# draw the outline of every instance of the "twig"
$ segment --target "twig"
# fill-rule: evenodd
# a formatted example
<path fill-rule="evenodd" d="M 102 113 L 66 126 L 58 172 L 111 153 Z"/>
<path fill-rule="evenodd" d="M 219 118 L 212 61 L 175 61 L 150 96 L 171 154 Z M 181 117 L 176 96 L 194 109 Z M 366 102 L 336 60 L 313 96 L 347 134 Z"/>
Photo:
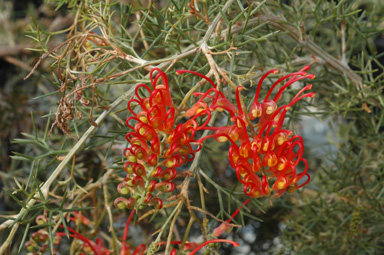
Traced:
<path fill-rule="evenodd" d="M 161 228 L 161 229 L 154 242 L 152 242 L 152 243 L 148 249 L 147 255 L 153 255 L 158 246 L 157 243 L 159 243 L 161 238 L 162 234 L 166 228 L 166 227 L 171 219 L 179 209 L 179 207 L 181 207 L 183 203 L 183 201 L 179 201 L 178 204 L 173 211 L 166 220 Z"/>
<path fill-rule="evenodd" d="M 267 22 L 282 31 L 287 32 L 288 35 L 304 47 L 310 52 L 317 57 L 321 58 L 325 64 L 335 70 L 341 74 L 346 76 L 356 87 L 358 91 L 362 90 L 362 85 L 363 79 L 358 75 L 352 71 L 350 67 L 334 57 L 329 54 L 320 47 L 317 44 L 307 37 L 302 40 L 299 32 L 296 28 L 284 22 L 280 17 L 272 15 L 263 15 L 249 20 L 248 25 L 263 23 Z M 233 30 L 240 31 L 241 29 L 237 27 Z"/>
<path fill-rule="evenodd" d="M 225 221 L 218 218 L 211 213 L 207 211 L 201 209 L 201 208 L 193 206 L 191 206 L 191 209 L 196 210 L 203 213 L 208 215 L 217 221 L 224 223 L 227 223 L 228 226 L 237 227 L 242 227 L 242 225 L 232 224 L 234 223 L 229 223 Z"/>
<path fill-rule="evenodd" d="M 117 239 L 114 227 L 114 222 L 110 204 L 109 199 L 108 188 L 107 183 L 104 183 L 103 186 L 104 198 L 105 202 L 105 206 L 108 214 L 110 227 L 109 228 L 109 232 L 111 232 L 112 236 L 112 244 L 113 250 L 116 254 L 117 250 L 117 246 L 116 241 Z"/>
<path fill-rule="evenodd" d="M 138 218 L 137 222 L 139 222 L 150 215 L 155 213 L 159 211 L 159 209 L 154 209 L 150 210 L 140 217 Z M 178 199 L 177 201 L 167 204 L 163 205 L 163 208 L 166 208 L 173 207 L 179 203 Z"/>
<path fill-rule="evenodd" d="M 204 42 L 201 46 L 201 49 L 203 53 L 207 59 L 211 69 L 210 72 L 213 72 L 214 75 L 216 80 L 216 84 L 220 89 L 220 84 L 221 84 L 219 75 L 218 71 L 218 67 L 215 61 L 210 53 L 210 51 L 208 47 L 207 43 Z"/>
<path fill-rule="evenodd" d="M 213 35 L 214 30 L 221 17 L 220 12 L 215 18 L 209 27 L 203 39 L 198 42 L 199 48 L 192 45 L 189 46 L 184 49 L 181 54 L 176 54 L 171 57 L 153 61 L 149 61 L 144 64 L 121 73 L 112 75 L 106 78 L 102 78 L 97 80 L 88 86 L 93 86 L 98 83 L 117 78 L 136 70 L 149 66 L 160 64 L 158 67 L 161 69 L 168 65 L 173 61 L 176 61 L 196 53 L 202 45 L 206 44 Z M 41 188 L 43 196 L 47 197 L 51 185 L 56 180 L 67 164 L 80 149 L 93 132 L 95 131 L 96 127 L 92 125 L 88 129 L 54 171 Z M 95 122 L 99 126 L 110 113 L 128 96 L 134 92 L 135 86 L 133 87 L 117 99 L 111 104 L 109 109 L 104 111 Z M 88 35 L 75 35 L 55 48 L 43 54 L 40 58 L 31 72 L 24 78 L 27 79 L 37 67 L 41 61 L 60 48 L 64 45 L 76 38 Z M 20 223 L 16 221 L 6 241 L 0 246 L 0 254 L 3 254 L 6 249 L 10 244 L 17 230 Z M 30 207 L 34 205 L 37 199 L 40 199 L 40 195 L 37 193 L 35 197 L 28 201 L 25 208 L 22 208 L 19 213 L 15 215 L 15 219 L 23 215 L 28 211 Z M 14 223 L 14 220 L 7 220 L 0 225 L 0 232 Z M 223 7 L 222 12 L 224 13 L 235 0 L 229 0 Z M 249 21 L 247 27 L 261 21 L 255 19 L 253 23 Z M 196 158 L 193 165 L 196 167 L 196 159 L 199 158 L 200 153 L 196 153 Z M 223 30 L 220 36 L 227 34 L 227 30 Z M 72 95 L 77 91 L 73 91 L 66 96 Z M 230 33 L 235 33 L 237 29 L 235 29 Z M 160 238 L 161 234 L 159 234 L 158 239 Z M 213 121 L 214 117 L 210 120 Z M 179 204 L 177 208 L 181 205 Z"/>
<path fill-rule="evenodd" d="M 191 2 L 187 4 L 190 8 L 189 13 L 200 18 L 205 21 L 206 24 L 210 25 L 211 23 L 209 19 L 209 18 L 208 14 L 207 16 L 202 15 L 200 11 L 197 6 L 197 3 L 195 3 L 195 0 L 191 0 Z"/>
<path fill-rule="evenodd" d="M 142 41 L 145 49 L 147 50 L 149 47 L 148 42 L 146 40 L 145 35 L 143 29 L 140 29 L 139 31 L 141 38 L 142 36 Z M 137 20 L 140 20 L 141 18 L 140 12 L 138 11 L 136 11 L 135 14 Z"/>
<path fill-rule="evenodd" d="M 356 87 L 359 92 L 362 88 L 362 84 L 363 80 L 362 77 L 352 71 L 350 67 L 331 55 L 326 52 L 313 41 L 307 37 L 302 40 L 299 31 L 294 27 L 290 25 L 285 23 L 280 17 L 272 15 L 260 15 L 260 16 L 250 19 L 247 24 L 247 27 L 251 27 L 255 25 L 262 23 L 268 23 L 277 28 L 281 31 L 286 32 L 292 38 L 299 43 L 318 59 L 314 59 L 315 62 L 323 63 L 341 74 L 346 76 Z M 237 33 L 243 30 L 243 26 L 240 24 L 236 24 L 231 27 L 231 34 Z M 226 37 L 228 32 L 228 28 L 221 31 L 221 35 L 222 39 Z"/>
<path fill-rule="evenodd" d="M 182 206 L 179 206 L 178 209 L 173 217 L 173 219 L 171 223 L 168 235 L 166 247 L 165 252 L 165 254 L 169 254 L 169 251 L 172 239 L 173 231 L 173 230 L 175 226 L 176 221 L 178 218 L 178 216 L 181 212 Z M 188 175 L 186 178 L 190 179 L 190 177 Z M 189 187 L 189 184 L 188 185 Z"/>
<path fill-rule="evenodd" d="M 211 37 L 217 25 L 221 18 L 222 18 L 221 13 L 219 13 L 212 22 L 210 26 L 209 26 L 205 35 L 200 45 L 204 45 L 203 44 L 208 42 L 208 41 Z M 224 5 L 222 9 L 222 13 L 225 13 L 229 7 L 234 1 L 235 0 L 231 0 L 227 1 L 225 5 Z M 220 34 L 223 35 L 223 32 Z"/>
<path fill-rule="evenodd" d="M 48 51 L 41 56 L 35 65 L 32 69 L 30 73 L 25 77 L 24 76 L 24 80 L 28 79 L 39 65 L 41 62 L 51 54 L 55 52 L 62 47 L 68 43 L 76 38 L 83 36 L 87 36 L 85 35 L 78 35 L 71 38 L 60 44 L 53 49 L 49 51 Z"/>
<path fill-rule="evenodd" d="M 341 41 L 341 60 L 344 65 L 347 65 L 346 53 L 347 51 L 346 44 L 345 31 L 346 27 L 344 19 L 341 23 L 340 31 Z"/>
<path fill-rule="evenodd" d="M 0 58 L 8 56 L 13 56 L 21 54 L 31 53 L 31 51 L 25 48 L 29 48 L 31 46 L 27 45 L 15 45 L 13 46 L 1 46 L 0 49 Z"/>
<path fill-rule="evenodd" d="M 81 139 L 77 142 L 71 150 L 54 171 L 41 188 L 42 193 L 44 197 L 47 197 L 50 187 L 52 184 L 58 177 L 65 167 L 76 153 L 77 153 L 88 138 L 94 131 L 96 127 L 91 125 L 88 129 L 83 135 Z M 133 87 L 113 102 L 110 106 L 110 108 L 102 113 L 95 122 L 99 125 L 125 98 L 134 92 L 135 87 Z M 13 228 L 7 240 L 1 245 L 0 250 L 0 254 L 2 254 L 8 246 L 12 240 L 15 233 L 19 225 L 17 222 L 13 227 Z M 36 199 L 40 199 L 40 195 L 36 193 L 36 197 L 31 199 L 26 205 L 24 209 L 23 207 L 16 216 L 16 218 L 24 214 L 36 201 Z M 0 225 L 0 232 L 4 229 L 12 224 L 15 220 L 7 220 Z"/>

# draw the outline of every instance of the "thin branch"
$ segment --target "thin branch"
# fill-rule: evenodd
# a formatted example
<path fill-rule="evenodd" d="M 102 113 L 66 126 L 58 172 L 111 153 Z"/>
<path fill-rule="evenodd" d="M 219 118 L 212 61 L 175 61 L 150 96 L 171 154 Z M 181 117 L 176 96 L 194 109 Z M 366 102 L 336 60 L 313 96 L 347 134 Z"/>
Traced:
<path fill-rule="evenodd" d="M 31 53 L 31 51 L 26 48 L 32 47 L 28 45 L 15 45 L 13 46 L 0 46 L 0 58 L 8 56 L 15 56 L 15 55 Z"/>
<path fill-rule="evenodd" d="M 41 188 L 42 193 L 45 198 L 47 197 L 50 187 L 64 169 L 66 165 L 72 158 L 82 147 L 85 142 L 94 131 L 96 127 L 91 125 L 78 142 L 74 146 L 71 150 L 54 171 Z M 123 100 L 134 92 L 135 87 L 134 86 L 124 94 L 114 101 L 110 106 L 110 108 L 102 113 L 95 122 L 98 124 L 102 123 L 105 119 Z M 13 228 L 8 238 L 2 245 L 0 248 L 0 254 L 2 254 L 11 242 L 15 233 L 17 232 L 13 230 L 18 228 L 19 224 L 16 223 Z M 24 214 L 30 207 L 34 205 L 37 199 L 40 199 L 40 195 L 36 193 L 36 197 L 32 198 L 26 205 L 26 207 L 21 209 L 19 213 L 16 216 L 16 218 Z M 7 220 L 0 225 L 0 232 L 4 229 L 12 224 L 15 220 Z"/>
<path fill-rule="evenodd" d="M 196 210 L 203 213 L 208 215 L 214 219 L 219 222 L 225 223 L 229 226 L 236 227 L 242 227 L 242 225 L 232 224 L 234 223 L 229 223 L 225 221 L 218 218 L 211 213 L 200 208 L 199 207 L 191 206 L 190 208 L 194 210 Z"/>
<path fill-rule="evenodd" d="M 348 65 L 344 64 L 342 60 L 338 60 L 338 59 L 329 54 L 314 42 L 307 37 L 301 39 L 300 33 L 295 27 L 284 22 L 280 17 L 272 15 L 263 15 L 249 20 L 248 25 L 253 25 L 267 22 L 277 28 L 281 31 L 286 32 L 292 38 L 304 47 L 310 52 L 317 57 L 322 59 L 326 65 L 330 67 L 341 74 L 346 76 L 356 87 L 358 91 L 362 90 L 362 85 L 363 79 L 358 74 L 354 73 Z M 243 28 L 235 27 L 231 29 L 239 31 Z"/>
<path fill-rule="evenodd" d="M 54 171 L 41 188 L 42 192 L 45 197 L 48 195 L 49 189 L 55 179 L 56 180 L 66 165 L 79 150 L 96 128 L 96 126 L 90 126 L 88 130 L 83 135 L 81 138 Z M 144 64 L 121 73 L 112 75 L 107 78 L 101 78 L 94 83 L 99 83 L 108 79 L 115 79 L 133 71 L 150 65 L 161 64 L 157 67 L 161 69 L 173 62 L 186 57 L 195 53 L 200 48 L 193 45 L 190 45 L 183 50 L 181 54 L 176 54 L 171 57 L 153 61 L 149 61 Z M 134 92 L 135 86 L 133 87 L 117 99 L 111 104 L 109 109 L 104 111 L 95 122 L 99 126 L 110 113 L 128 96 Z M 221 17 L 220 12 L 216 17 L 207 31 L 203 39 L 198 42 L 200 46 L 207 42 L 212 37 L 215 26 Z M 23 79 L 27 79 L 33 72 L 41 61 L 74 38 L 71 38 L 61 44 L 52 50 L 46 53 L 39 59 L 31 73 Z M 7 240 L 0 248 L 0 254 L 2 254 L 11 242 L 19 224 L 15 224 Z M 27 203 L 26 208 L 22 208 L 15 218 L 19 217 L 23 214 L 40 198 L 39 193 L 35 198 L 33 198 Z M 0 232 L 11 225 L 15 220 L 7 220 L 0 225 Z M 227 10 L 234 0 L 229 0 L 223 8 L 223 13 Z M 90 86 L 94 86 L 96 84 L 90 84 Z M 223 31 L 221 34 L 228 33 Z M 69 95 L 76 92 L 72 91 Z"/>
<path fill-rule="evenodd" d="M 165 252 L 165 254 L 168 254 L 169 252 L 170 247 L 172 239 L 173 231 L 174 228 L 179 215 L 181 212 L 182 206 L 179 206 L 179 207 L 173 218 L 172 223 L 171 221 L 170 229 L 168 235 L 166 247 Z M 188 176 L 185 178 L 190 179 L 190 177 Z M 189 187 L 189 184 L 188 185 Z"/>

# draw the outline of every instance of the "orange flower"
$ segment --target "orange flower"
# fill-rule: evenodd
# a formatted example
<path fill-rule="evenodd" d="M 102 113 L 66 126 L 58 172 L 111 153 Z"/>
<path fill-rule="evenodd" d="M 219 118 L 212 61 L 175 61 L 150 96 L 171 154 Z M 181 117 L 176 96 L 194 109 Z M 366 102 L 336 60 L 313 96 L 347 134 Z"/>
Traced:
<path fill-rule="evenodd" d="M 229 139 L 232 144 L 229 150 L 229 161 L 231 166 L 235 169 L 238 180 L 244 185 L 244 193 L 249 196 L 256 198 L 268 195 L 273 191 L 276 196 L 281 196 L 285 191 L 292 192 L 305 185 L 309 182 L 310 177 L 307 171 L 307 161 L 302 158 L 304 151 L 303 139 L 299 135 L 292 136 L 293 132 L 281 128 L 283 124 L 286 113 L 295 103 L 304 98 L 310 98 L 315 96 L 315 93 L 311 93 L 303 94 L 304 91 L 311 89 L 311 85 L 308 85 L 301 89 L 289 104 L 280 106 L 277 105 L 279 99 L 285 89 L 295 82 L 307 78 L 314 79 L 314 74 L 305 74 L 310 67 L 306 66 L 298 72 L 286 75 L 276 81 L 271 87 L 263 101 L 259 103 L 259 96 L 262 83 L 269 74 L 273 73 L 277 74 L 277 70 L 272 70 L 263 75 L 258 84 L 255 98 L 246 117 L 246 112 L 242 107 L 240 91 L 242 91 L 243 87 L 238 87 L 236 91 L 236 97 L 237 105 L 236 110 L 232 110 L 236 107 L 227 100 L 221 99 L 224 95 L 220 94 L 215 106 L 210 107 L 211 110 L 221 108 L 227 110 L 231 117 L 232 125 L 223 127 L 206 127 L 205 130 L 214 130 L 213 134 L 202 138 L 196 142 L 200 143 L 208 138 L 213 137 L 220 142 L 224 142 Z M 287 80 L 276 93 L 273 100 L 269 99 L 275 87 L 285 80 Z M 300 162 L 303 162 L 304 168 L 303 172 L 297 173 L 296 168 Z M 252 132 L 257 134 L 253 137 L 249 137 L 249 130 L 252 125 L 257 128 Z M 223 102 L 223 105 L 217 106 L 218 101 Z M 255 124 L 249 121 L 259 121 Z M 305 176 L 307 179 L 303 182 L 302 180 Z M 240 141 L 240 146 L 235 142 Z"/>
<path fill-rule="evenodd" d="M 140 208 L 143 204 L 155 206 L 158 210 L 163 206 L 162 200 L 154 196 L 153 192 L 165 193 L 172 192 L 175 188 L 173 180 L 177 175 L 177 168 L 193 159 L 195 155 L 201 148 L 200 144 L 196 145 L 195 135 L 197 131 L 206 127 L 211 117 L 210 106 L 216 103 L 222 94 L 214 88 L 207 91 L 187 112 L 188 120 L 183 123 L 175 123 L 176 111 L 170 92 L 167 75 L 156 67 L 150 72 L 151 86 L 140 84 L 135 89 L 136 98 L 129 100 L 127 107 L 132 116 L 126 118 L 126 125 L 133 131 L 126 134 L 126 139 L 131 145 L 123 151 L 128 161 L 122 166 L 127 175 L 117 188 L 119 193 L 123 195 L 136 195 L 135 203 L 122 197 L 116 199 L 115 205 L 121 208 Z M 202 116 L 207 116 L 206 120 L 201 124 L 196 120 Z M 209 104 L 204 101 L 213 99 L 213 102 Z"/>

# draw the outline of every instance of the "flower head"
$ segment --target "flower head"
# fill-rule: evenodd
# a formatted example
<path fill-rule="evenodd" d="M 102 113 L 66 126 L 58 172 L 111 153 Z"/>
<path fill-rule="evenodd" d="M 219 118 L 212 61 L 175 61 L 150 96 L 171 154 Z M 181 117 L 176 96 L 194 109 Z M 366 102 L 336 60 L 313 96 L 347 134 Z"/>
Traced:
<path fill-rule="evenodd" d="M 278 70 L 272 70 L 263 75 L 258 84 L 255 97 L 248 112 L 242 107 L 241 96 L 242 87 L 237 87 L 236 94 L 237 108 L 227 100 L 220 100 L 222 93 L 216 103 L 209 109 L 217 109 L 219 108 L 227 110 L 231 117 L 232 125 L 223 127 L 207 127 L 206 130 L 214 130 L 213 134 L 202 138 L 197 142 L 201 142 L 210 137 L 215 137 L 216 141 L 223 142 L 230 139 L 231 145 L 229 151 L 229 161 L 231 166 L 235 169 L 238 180 L 244 185 L 244 193 L 249 196 L 257 198 L 268 195 L 273 191 L 275 196 L 279 196 L 286 192 L 292 192 L 308 183 L 310 178 L 307 172 L 307 161 L 303 158 L 304 148 L 303 139 L 297 135 L 293 136 L 293 132 L 289 130 L 283 129 L 284 118 L 288 110 L 301 99 L 314 97 L 315 93 L 303 93 L 311 88 L 310 84 L 301 89 L 291 101 L 287 105 L 278 106 L 278 102 L 284 90 L 295 82 L 307 78 L 313 79 L 315 75 L 306 73 L 310 66 L 306 66 L 298 72 L 283 76 L 274 83 L 263 100 L 259 102 L 259 97 L 262 84 L 268 75 L 272 73 L 276 74 Z M 283 82 L 285 79 L 286 81 L 277 92 L 273 100 L 270 98 L 276 86 Z M 302 172 L 298 173 L 297 168 L 301 161 L 304 168 Z M 224 103 L 224 105 L 216 105 L 219 101 Z M 250 133 L 255 135 L 250 137 Z"/>
<path fill-rule="evenodd" d="M 193 159 L 196 152 L 201 149 L 201 144 L 195 144 L 195 135 L 197 131 L 205 128 L 211 117 L 211 110 L 208 108 L 218 100 L 220 94 L 214 87 L 206 92 L 186 113 L 188 120 L 176 124 L 176 107 L 171 96 L 167 75 L 156 67 L 150 72 L 151 85 L 139 84 L 135 90 L 136 98 L 129 100 L 127 107 L 132 116 L 126 118 L 126 124 L 132 131 L 127 133 L 126 138 L 130 146 L 124 150 L 124 155 L 128 161 L 122 166 L 127 175 L 118 186 L 118 192 L 123 195 L 135 195 L 129 199 L 122 197 L 116 198 L 115 205 L 120 208 L 141 208 L 145 205 L 153 206 L 160 210 L 163 205 L 161 198 L 157 197 L 159 194 L 172 192 L 176 187 L 173 181 L 177 175 L 177 168 Z M 197 120 L 203 117 L 207 119 L 201 123 Z M 209 104 L 209 100 L 214 101 Z"/>

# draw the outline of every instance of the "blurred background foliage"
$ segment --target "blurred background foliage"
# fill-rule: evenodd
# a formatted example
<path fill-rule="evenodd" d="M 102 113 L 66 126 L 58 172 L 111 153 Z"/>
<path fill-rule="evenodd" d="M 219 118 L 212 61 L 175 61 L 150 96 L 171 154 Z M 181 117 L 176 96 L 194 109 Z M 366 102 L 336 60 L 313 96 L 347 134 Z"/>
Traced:
<path fill-rule="evenodd" d="M 288 126 L 304 137 L 312 180 L 302 191 L 275 199 L 260 199 L 263 208 L 252 209 L 253 219 L 244 214 L 243 228 L 234 230 L 228 235 L 242 245 L 238 248 L 222 246 L 219 254 L 384 254 L 384 96 L 383 92 L 384 48 L 384 2 L 379 0 L 320 1 L 242 1 L 238 0 L 225 12 L 208 43 L 212 52 L 226 51 L 231 45 L 238 48 L 225 54 L 212 55 L 218 66 L 226 70 L 232 81 L 247 88 L 245 101 L 250 100 L 255 90 L 255 84 L 262 73 L 276 67 L 282 73 L 296 71 L 308 63 L 312 66 L 310 73 L 316 74 L 312 90 L 316 92 L 316 100 L 299 103 L 290 111 Z M 144 67 L 125 74 L 139 63 L 127 61 L 108 50 L 121 51 L 155 65 L 199 45 L 210 23 L 227 1 L 220 0 L 200 0 L 201 18 L 189 13 L 188 1 L 107 1 L 106 5 L 91 1 L 58 0 L 54 1 L 15 1 L 0 0 L 0 184 L 23 201 L 38 183 L 45 181 L 74 144 L 112 102 L 137 82 L 149 82 Z M 123 161 L 121 153 L 125 147 L 124 136 L 127 131 L 124 121 L 128 114 L 125 108 L 126 100 L 102 123 L 60 177 L 60 182 L 71 177 L 71 168 L 75 173 L 74 181 L 59 188 L 75 191 L 75 186 L 86 187 L 88 179 L 99 180 L 109 168 L 120 169 Z M 228 144 L 206 143 L 199 165 L 207 175 L 200 177 L 209 193 L 205 197 L 207 210 L 225 220 L 236 205 L 217 187 L 212 182 L 236 191 L 236 176 L 228 167 L 227 154 Z M 167 64 L 176 102 L 180 102 L 191 85 L 199 80 L 189 77 L 175 77 L 174 70 L 188 69 L 207 74 L 211 67 L 201 51 L 177 58 L 177 62 Z M 121 48 L 105 47 L 91 54 L 60 48 L 56 52 L 50 51 L 66 41 L 75 17 L 81 17 L 71 36 L 93 31 L 100 36 L 99 23 L 111 41 L 107 45 L 117 45 Z M 55 113 L 64 101 L 62 92 L 71 93 L 79 86 L 88 86 L 93 80 L 98 86 L 83 87 L 83 99 L 92 102 L 90 107 L 76 99 L 71 99 L 70 115 L 48 135 L 52 123 L 57 121 Z M 20 209 L 20 205 L 2 189 L 0 193 L 0 215 L 16 214 Z M 58 78 L 70 62 L 80 82 L 74 82 L 72 77 Z M 199 206 L 198 182 L 192 181 L 190 194 L 195 206 Z M 84 37 L 79 37 L 70 42 L 73 49 L 85 42 Z M 125 213 L 114 211 L 116 222 L 124 222 Z M 15 240 L 9 254 L 16 254 L 21 240 Z M 28 79 L 23 80 L 40 58 L 41 63 Z M 147 221 L 140 225 L 143 232 L 152 233 Z M 298 91 L 295 87 L 283 97 L 287 101 Z M 111 180 L 110 195 L 116 194 L 116 183 Z M 9 228 L 0 234 L 0 244 L 6 239 Z M 52 53 L 52 58 L 41 59 L 45 52 Z M 92 74 L 85 78 L 78 75 L 86 71 Z M 17 186 L 15 180 L 26 185 L 25 189 Z M 245 199 L 234 192 L 239 201 Z M 94 190 L 94 197 L 103 192 Z M 42 211 L 38 208 L 29 217 Z M 26 34 L 36 39 L 26 38 Z M 19 231 L 25 230 L 24 224 Z M 25 48 L 39 49 L 34 51 Z"/>

